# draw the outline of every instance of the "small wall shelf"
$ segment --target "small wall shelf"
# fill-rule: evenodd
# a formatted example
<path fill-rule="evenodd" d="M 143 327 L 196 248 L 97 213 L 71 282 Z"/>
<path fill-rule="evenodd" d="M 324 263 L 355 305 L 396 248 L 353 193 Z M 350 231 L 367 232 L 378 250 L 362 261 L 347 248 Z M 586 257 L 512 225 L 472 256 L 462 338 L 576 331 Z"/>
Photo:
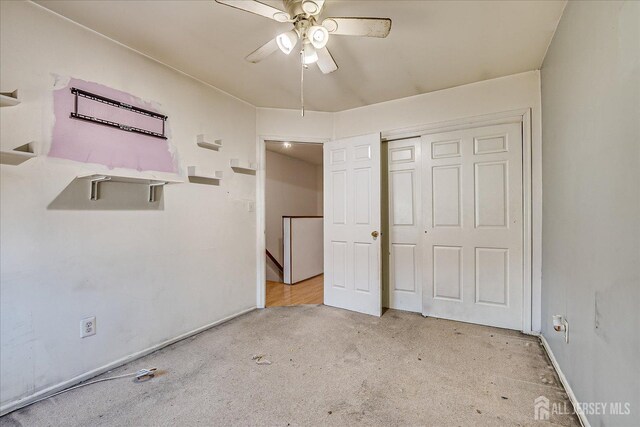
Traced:
<path fill-rule="evenodd" d="M 207 173 L 203 171 L 199 168 L 195 166 L 188 166 L 188 176 L 191 182 L 204 183 L 218 184 L 223 177 L 223 171 L 213 171 L 213 173 Z"/>
<path fill-rule="evenodd" d="M 28 143 L 12 150 L 6 151 L 0 151 L 0 163 L 10 165 L 18 165 L 36 156 L 36 155 L 33 151 L 32 143 Z"/>
<path fill-rule="evenodd" d="M 99 188 L 100 184 L 107 181 L 116 182 L 140 184 L 146 184 L 149 188 L 148 202 L 156 202 L 156 193 L 155 189 L 158 187 L 162 187 L 165 185 L 183 183 L 184 181 L 180 180 L 163 178 L 159 177 L 151 176 L 125 175 L 87 173 L 76 177 L 80 179 L 87 179 L 90 183 L 90 189 L 89 198 L 94 201 L 99 199 Z"/>
<path fill-rule="evenodd" d="M 217 138 L 207 135 L 203 134 L 199 134 L 197 137 L 197 145 L 203 148 L 209 149 L 217 151 L 222 147 L 222 139 Z"/>
<path fill-rule="evenodd" d="M 18 99 L 17 90 L 16 90 L 12 92 L 1 92 L 0 95 L 0 106 L 3 107 L 14 106 L 19 104 L 20 100 Z"/>
<path fill-rule="evenodd" d="M 246 164 L 241 163 L 239 159 L 230 159 L 230 166 L 235 172 L 244 173 L 254 174 L 257 170 L 258 166 L 257 163 L 249 162 Z"/>

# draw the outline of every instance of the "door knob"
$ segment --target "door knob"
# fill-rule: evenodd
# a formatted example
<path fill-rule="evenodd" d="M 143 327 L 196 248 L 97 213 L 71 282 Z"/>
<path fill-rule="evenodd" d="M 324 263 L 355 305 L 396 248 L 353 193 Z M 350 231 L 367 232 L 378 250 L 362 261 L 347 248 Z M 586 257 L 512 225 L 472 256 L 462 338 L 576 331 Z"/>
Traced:
<path fill-rule="evenodd" d="M 373 231 L 371 234 L 371 236 L 375 239 L 379 236 L 379 232 L 377 231 Z"/>

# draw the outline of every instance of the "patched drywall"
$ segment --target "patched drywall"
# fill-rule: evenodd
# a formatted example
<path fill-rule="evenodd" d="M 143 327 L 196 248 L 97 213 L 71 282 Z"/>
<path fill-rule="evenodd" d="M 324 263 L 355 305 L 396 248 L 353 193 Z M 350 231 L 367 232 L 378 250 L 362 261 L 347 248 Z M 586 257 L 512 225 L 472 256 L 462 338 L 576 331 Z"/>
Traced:
<path fill-rule="evenodd" d="M 586 413 L 592 426 L 637 426 L 640 415 L 640 215 L 640 2 L 612 2 L 569 2 L 547 55 L 541 72 L 543 119 L 543 256 L 542 331 L 578 400 L 584 403 L 602 402 L 608 405 L 601 414 Z M 569 323 L 569 342 L 565 344 L 564 335 L 553 330 L 551 317 L 556 314 L 565 316 Z M 630 403 L 632 412 L 629 416 L 611 414 L 612 403 Z"/>
<path fill-rule="evenodd" d="M 234 173 L 229 166 L 229 158 L 255 162 L 255 108 L 55 15 L 30 2 L 1 1 L 0 6 L 1 91 L 18 89 L 21 105 L 0 109 L 0 132 L 3 151 L 33 141 L 38 156 L 19 166 L 0 166 L 1 263 L 0 268 L 1 406 L 6 410 L 12 403 L 57 386 L 73 383 L 74 379 L 181 335 L 254 307 L 256 294 L 255 213 L 248 210 L 248 202 L 255 200 L 255 176 Z M 174 145 L 180 180 L 189 164 L 211 171 L 222 170 L 225 176 L 219 186 L 186 183 L 171 185 L 158 193 L 158 203 L 147 203 L 148 188 L 140 184 L 104 183 L 98 202 L 89 201 L 89 182 L 75 177 L 89 173 L 141 173 L 133 170 L 49 157 L 53 125 L 53 74 L 94 82 L 158 103 L 171 122 L 170 144 Z M 197 147 L 196 134 L 212 134 L 223 139 L 224 147 L 218 152 Z M 96 315 L 97 335 L 80 339 L 80 319 Z M 170 373 L 172 366 L 157 366 Z"/>
<path fill-rule="evenodd" d="M 80 162 L 101 164 L 111 169 L 118 167 L 146 171 L 177 172 L 177 166 L 173 156 L 169 140 L 127 131 L 97 123 L 70 118 L 70 113 L 75 111 L 75 103 L 80 114 L 89 115 L 103 120 L 171 136 L 169 122 L 153 118 L 148 115 L 134 113 L 82 97 L 77 97 L 71 92 L 72 88 L 83 90 L 99 96 L 105 97 L 156 113 L 163 114 L 154 103 L 142 100 L 136 96 L 93 82 L 84 81 L 80 79 L 56 77 L 53 93 L 53 107 L 55 116 L 49 156 L 73 160 Z"/>

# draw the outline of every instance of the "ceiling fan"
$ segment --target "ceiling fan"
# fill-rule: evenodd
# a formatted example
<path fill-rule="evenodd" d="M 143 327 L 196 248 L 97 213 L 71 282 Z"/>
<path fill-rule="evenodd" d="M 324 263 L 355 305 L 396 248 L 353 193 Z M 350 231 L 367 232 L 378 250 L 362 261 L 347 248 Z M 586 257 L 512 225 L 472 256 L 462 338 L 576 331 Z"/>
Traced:
<path fill-rule="evenodd" d="M 326 74 L 336 71 L 338 66 L 326 46 L 330 35 L 340 35 L 384 38 L 389 34 L 391 27 L 391 19 L 385 18 L 351 17 L 329 17 L 322 20 L 319 19 L 325 0 L 283 0 L 284 11 L 255 0 L 216 0 L 216 2 L 275 20 L 282 23 L 293 23 L 293 29 L 280 34 L 245 57 L 248 62 L 256 63 L 261 61 L 279 49 L 286 55 L 291 54 L 298 45 L 300 45 L 301 71 L 301 85 L 302 115 L 304 116 L 303 80 L 304 70 L 311 64 L 316 63 L 321 71 Z"/>
<path fill-rule="evenodd" d="M 391 26 L 391 20 L 387 18 L 348 17 L 336 18 L 331 17 L 319 20 L 325 0 L 282 0 L 286 12 L 255 0 L 215 0 L 219 3 L 285 23 L 292 23 L 294 28 L 277 36 L 248 55 L 245 59 L 250 62 L 256 63 L 264 59 L 279 49 L 288 56 L 300 42 L 301 61 L 303 65 L 316 63 L 322 72 L 326 74 L 336 71 L 338 67 L 326 46 L 330 35 L 362 36 L 384 38 L 389 34 Z"/>

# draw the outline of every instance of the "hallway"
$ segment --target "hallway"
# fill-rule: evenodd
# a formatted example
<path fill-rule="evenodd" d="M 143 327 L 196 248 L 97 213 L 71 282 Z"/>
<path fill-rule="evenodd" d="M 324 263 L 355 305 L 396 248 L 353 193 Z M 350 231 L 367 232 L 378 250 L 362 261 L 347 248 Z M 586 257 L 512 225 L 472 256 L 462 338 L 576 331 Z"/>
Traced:
<path fill-rule="evenodd" d="M 293 285 L 287 285 L 283 283 L 268 281 L 266 283 L 266 307 L 299 305 L 304 304 L 323 304 L 323 283 L 324 275 L 319 275 Z"/>

